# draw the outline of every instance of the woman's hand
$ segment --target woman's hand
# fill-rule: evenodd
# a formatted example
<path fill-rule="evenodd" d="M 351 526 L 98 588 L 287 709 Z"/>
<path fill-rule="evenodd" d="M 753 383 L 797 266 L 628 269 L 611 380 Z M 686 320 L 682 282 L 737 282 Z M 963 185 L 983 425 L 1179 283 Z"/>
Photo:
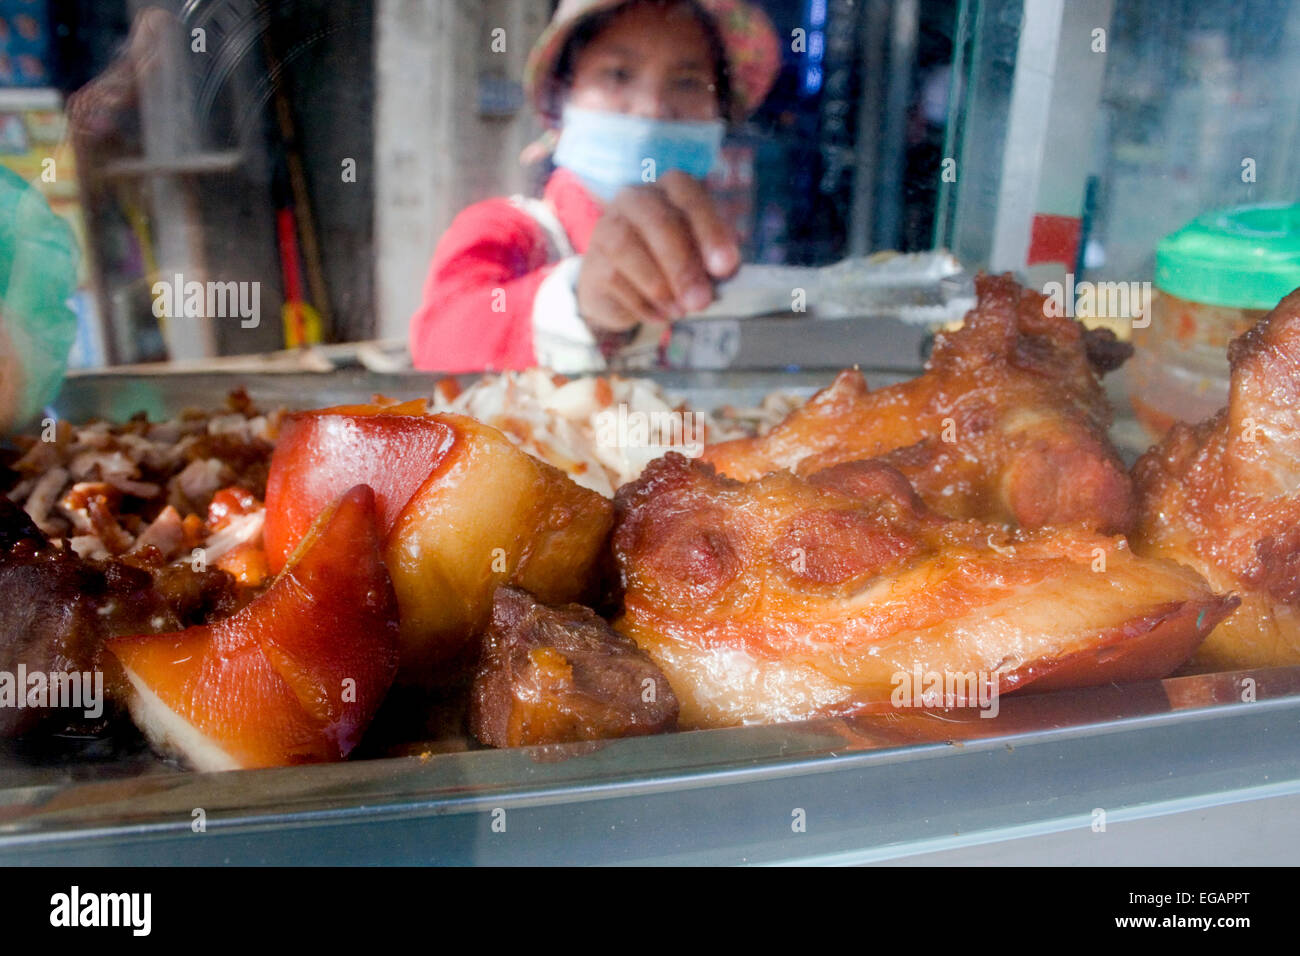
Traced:
<path fill-rule="evenodd" d="M 720 217 L 702 182 L 674 169 L 654 183 L 625 188 L 609 204 L 594 230 L 576 283 L 579 313 L 595 332 L 624 332 L 643 322 L 668 323 L 708 306 L 714 299 L 713 281 L 731 276 L 741 264 L 736 234 Z"/>

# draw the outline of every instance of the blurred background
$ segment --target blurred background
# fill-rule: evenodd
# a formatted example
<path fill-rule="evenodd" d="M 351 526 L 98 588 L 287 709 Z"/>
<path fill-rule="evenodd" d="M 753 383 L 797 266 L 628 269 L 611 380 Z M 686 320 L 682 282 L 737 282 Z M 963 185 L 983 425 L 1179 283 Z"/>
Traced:
<path fill-rule="evenodd" d="M 520 152 L 540 131 L 523 98 L 522 71 L 527 52 L 554 10 L 551 0 L 0 0 L 0 162 L 41 190 L 81 244 L 74 368 L 273 352 L 287 346 L 279 311 L 286 298 L 303 300 L 319 318 L 319 344 L 381 341 L 399 356 L 434 245 L 459 209 L 489 196 L 537 190 L 546 170 L 520 165 Z M 1070 272 L 1082 279 L 1150 280 L 1159 239 L 1207 209 L 1300 198 L 1300 0 L 760 0 L 785 42 L 782 74 L 763 108 L 729 137 L 715 185 L 746 239 L 747 262 L 819 266 L 871 252 L 949 249 L 966 269 L 1012 269 L 1036 286 Z M 225 318 L 156 318 L 151 289 L 179 273 L 187 280 L 261 283 L 262 320 L 255 329 Z"/>

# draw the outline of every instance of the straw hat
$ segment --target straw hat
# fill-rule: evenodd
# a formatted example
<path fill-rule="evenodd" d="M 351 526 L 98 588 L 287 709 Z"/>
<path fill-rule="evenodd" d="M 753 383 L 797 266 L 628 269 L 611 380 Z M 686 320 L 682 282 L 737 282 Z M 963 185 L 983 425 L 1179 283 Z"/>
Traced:
<path fill-rule="evenodd" d="M 772 86 L 781 65 L 780 41 L 771 22 L 762 10 L 745 0 L 692 0 L 695 6 L 712 19 L 726 54 L 728 75 L 731 91 L 731 121 L 737 122 L 750 115 L 760 105 Z M 547 88 L 566 44 L 577 26 L 591 16 L 620 7 L 632 0 L 562 0 L 552 20 L 531 51 L 526 70 L 525 81 L 529 99 L 538 115 L 548 115 Z"/>

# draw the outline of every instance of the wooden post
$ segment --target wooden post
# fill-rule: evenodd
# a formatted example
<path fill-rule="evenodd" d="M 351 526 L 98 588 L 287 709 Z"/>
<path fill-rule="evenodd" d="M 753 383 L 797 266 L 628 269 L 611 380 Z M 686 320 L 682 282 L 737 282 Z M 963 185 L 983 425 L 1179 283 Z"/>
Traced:
<path fill-rule="evenodd" d="M 487 0 L 464 4 L 449 0 L 376 0 L 375 219 L 377 338 L 406 339 L 410 318 L 420 305 L 423 283 L 436 242 L 458 212 L 476 200 L 523 191 L 526 173 L 518 162 L 519 152 L 540 130 L 526 105 L 511 118 L 479 115 L 478 92 L 484 76 L 521 82 L 527 54 L 549 18 L 549 5 L 535 0 Z"/>

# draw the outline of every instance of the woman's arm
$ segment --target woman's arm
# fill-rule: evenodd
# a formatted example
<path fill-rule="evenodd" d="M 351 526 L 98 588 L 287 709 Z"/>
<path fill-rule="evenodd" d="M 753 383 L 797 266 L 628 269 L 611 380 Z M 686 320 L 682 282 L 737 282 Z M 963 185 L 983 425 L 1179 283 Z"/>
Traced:
<path fill-rule="evenodd" d="M 532 218 L 505 199 L 492 199 L 473 205 L 458 215 L 436 248 L 425 286 L 422 306 L 411 320 L 410 343 L 415 367 L 452 373 L 525 368 L 537 364 L 533 330 L 533 310 L 539 287 L 556 267 L 548 262 L 547 240 L 542 229 Z"/>

